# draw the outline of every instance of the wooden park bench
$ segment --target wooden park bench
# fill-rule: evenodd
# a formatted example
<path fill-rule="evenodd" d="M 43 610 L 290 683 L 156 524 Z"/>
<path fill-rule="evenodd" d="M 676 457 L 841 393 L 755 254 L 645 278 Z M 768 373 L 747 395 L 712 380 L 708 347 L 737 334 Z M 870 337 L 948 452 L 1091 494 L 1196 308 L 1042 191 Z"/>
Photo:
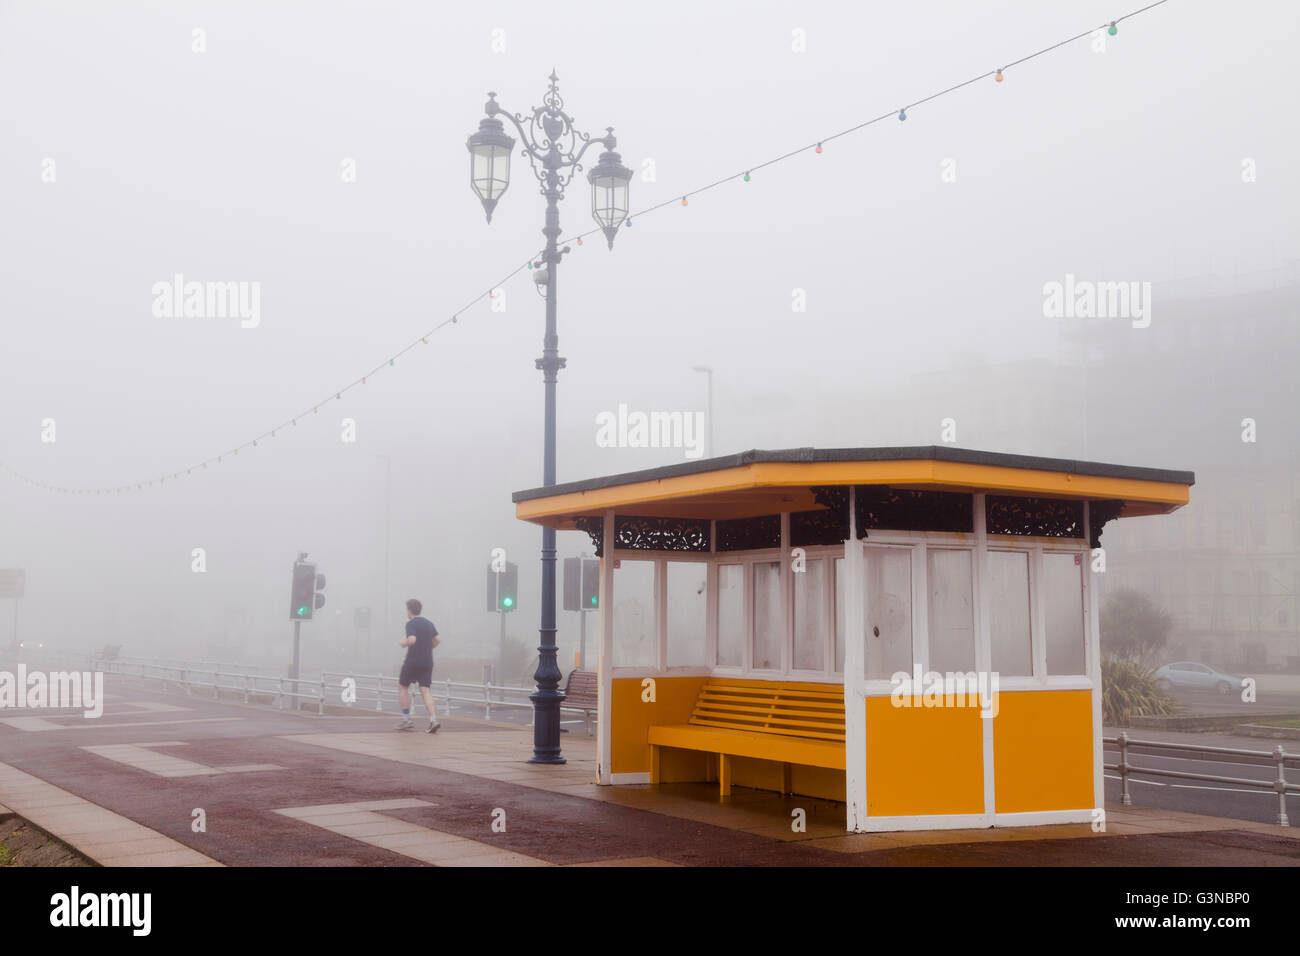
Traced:
<path fill-rule="evenodd" d="M 703 686 L 688 723 L 650 726 L 647 737 L 652 751 L 651 784 L 660 782 L 660 748 L 665 747 L 707 752 L 719 755 L 718 773 L 721 797 L 731 795 L 731 757 L 742 757 L 776 761 L 784 764 L 785 793 L 791 792 L 791 765 L 800 765 L 845 770 L 845 720 L 842 688 L 837 685 L 713 678 Z"/>
<path fill-rule="evenodd" d="M 598 676 L 596 672 L 574 669 L 569 675 L 563 690 L 566 699 L 561 703 L 561 709 L 578 711 L 582 712 L 588 737 L 592 734 L 591 715 L 598 709 Z"/>

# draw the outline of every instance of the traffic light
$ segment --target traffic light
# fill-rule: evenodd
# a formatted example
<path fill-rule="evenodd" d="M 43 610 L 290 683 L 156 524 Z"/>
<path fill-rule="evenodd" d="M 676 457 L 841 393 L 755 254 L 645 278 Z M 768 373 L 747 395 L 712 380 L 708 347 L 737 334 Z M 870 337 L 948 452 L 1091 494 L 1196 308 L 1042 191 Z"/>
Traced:
<path fill-rule="evenodd" d="M 500 576 L 499 594 L 500 606 L 503 611 L 512 611 L 516 609 L 518 596 L 518 566 L 512 562 L 507 562 L 506 569 Z"/>
<path fill-rule="evenodd" d="M 593 610 L 599 608 L 599 589 L 600 569 L 598 560 L 592 559 L 584 559 L 582 566 L 582 576 L 581 605 L 584 610 Z"/>
<path fill-rule="evenodd" d="M 290 617 L 294 621 L 311 620 L 315 606 L 315 593 L 316 569 L 314 564 L 298 562 L 294 564 L 291 596 Z"/>
<path fill-rule="evenodd" d="M 491 612 L 516 610 L 518 595 L 518 566 L 512 562 L 506 562 L 504 570 L 498 572 L 488 565 L 486 585 L 487 609 Z"/>
<path fill-rule="evenodd" d="M 598 608 L 599 582 L 599 561 L 595 559 L 568 558 L 564 560 L 564 610 L 577 611 L 594 610 Z"/>
<path fill-rule="evenodd" d="M 290 619 L 297 621 L 309 621 L 313 619 L 314 611 L 323 607 L 325 603 L 325 596 L 322 592 L 326 584 L 325 575 L 316 573 L 316 565 L 300 561 L 294 564 L 291 594 Z"/>

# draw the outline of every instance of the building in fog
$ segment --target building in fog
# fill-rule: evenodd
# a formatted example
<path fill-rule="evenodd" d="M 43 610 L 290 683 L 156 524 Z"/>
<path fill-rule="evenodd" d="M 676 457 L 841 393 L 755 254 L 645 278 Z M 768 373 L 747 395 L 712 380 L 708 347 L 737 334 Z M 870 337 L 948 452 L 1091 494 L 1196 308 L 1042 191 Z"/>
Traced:
<path fill-rule="evenodd" d="M 1294 264 L 1286 268 L 1228 279 L 1213 277 L 1156 285 L 1150 324 L 1141 328 L 1124 319 L 1043 319 L 1057 322 L 1060 334 L 1056 361 L 1020 360 L 969 365 L 914 377 L 908 402 L 894 401 L 890 423 L 903 444 L 937 443 L 943 418 L 955 418 L 958 443 L 1003 451 L 1190 469 L 1198 476 L 1189 506 L 1171 515 L 1118 523 L 1105 531 L 1108 565 L 1102 594 L 1127 587 L 1145 593 L 1174 617 L 1174 631 L 1158 662 L 1186 658 L 1238 670 L 1300 669 L 1300 437 L 1292 424 L 1300 402 L 1300 279 Z"/>

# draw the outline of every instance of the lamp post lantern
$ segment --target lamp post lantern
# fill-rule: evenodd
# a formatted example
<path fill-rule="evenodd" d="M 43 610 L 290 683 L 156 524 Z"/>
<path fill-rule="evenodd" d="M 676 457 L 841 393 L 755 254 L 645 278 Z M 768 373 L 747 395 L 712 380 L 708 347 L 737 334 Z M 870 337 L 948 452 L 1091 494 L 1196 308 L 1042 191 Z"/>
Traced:
<path fill-rule="evenodd" d="M 528 114 L 511 114 L 499 107 L 491 91 L 478 129 L 466 142 L 471 156 L 471 186 L 482 202 L 489 224 L 493 211 L 509 185 L 510 155 L 517 141 L 505 132 L 502 116 L 513 125 L 547 202 L 544 229 L 546 248 L 534 267 L 545 272 L 544 279 L 535 275 L 539 288 L 545 286 L 546 320 L 542 357 L 534 363 L 544 378 L 544 487 L 556 484 L 556 384 L 559 370 L 565 367 L 565 359 L 559 356 L 556 318 L 558 265 L 569 247 L 558 248 L 560 231 L 558 205 L 571 181 L 583 168 L 581 158 L 594 143 L 605 146 L 595 167 L 589 172 L 593 217 L 603 230 L 611 250 L 615 236 L 628 214 L 628 189 L 632 172 L 622 164 L 612 126 L 602 138 L 578 131 L 558 91 L 558 75 L 553 71 L 541 106 L 533 107 Z M 541 557 L 542 574 L 539 661 L 534 677 L 538 688 L 530 697 L 535 706 L 533 763 L 565 763 L 560 746 L 560 674 L 556 657 L 556 534 L 553 528 L 543 527 Z"/>

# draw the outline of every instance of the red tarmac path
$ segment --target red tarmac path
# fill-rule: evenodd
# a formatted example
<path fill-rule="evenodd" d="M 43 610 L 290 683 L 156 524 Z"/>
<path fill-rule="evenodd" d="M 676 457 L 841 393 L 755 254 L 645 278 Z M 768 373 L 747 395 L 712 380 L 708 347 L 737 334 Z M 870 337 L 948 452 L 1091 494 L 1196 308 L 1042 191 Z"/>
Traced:
<path fill-rule="evenodd" d="M 1093 835 L 1086 826 L 916 834 L 845 835 L 842 804 L 743 791 L 723 806 L 712 787 L 590 788 L 580 767 L 591 755 L 591 740 L 578 732 L 562 739 L 575 756 L 568 768 L 530 767 L 531 731 L 516 725 L 444 717 L 440 734 L 399 734 L 391 717 L 317 717 L 169 693 L 109 676 L 104 717 L 91 721 L 69 711 L 0 711 L 0 761 L 228 865 L 410 866 L 419 865 L 634 862 L 701 865 L 1300 865 L 1300 834 L 1263 825 L 1112 807 L 1110 833 Z M 407 805 L 280 813 L 276 810 L 394 800 Z M 790 812 L 796 806 L 808 811 L 808 833 L 790 833 Z M 11 772 L 9 787 L 42 794 L 41 785 Z M 190 830 L 195 807 L 206 813 L 206 833 Z M 494 811 L 505 810 L 506 832 L 493 832 Z M 4 779 L 0 779 L 0 805 L 7 804 Z"/>

